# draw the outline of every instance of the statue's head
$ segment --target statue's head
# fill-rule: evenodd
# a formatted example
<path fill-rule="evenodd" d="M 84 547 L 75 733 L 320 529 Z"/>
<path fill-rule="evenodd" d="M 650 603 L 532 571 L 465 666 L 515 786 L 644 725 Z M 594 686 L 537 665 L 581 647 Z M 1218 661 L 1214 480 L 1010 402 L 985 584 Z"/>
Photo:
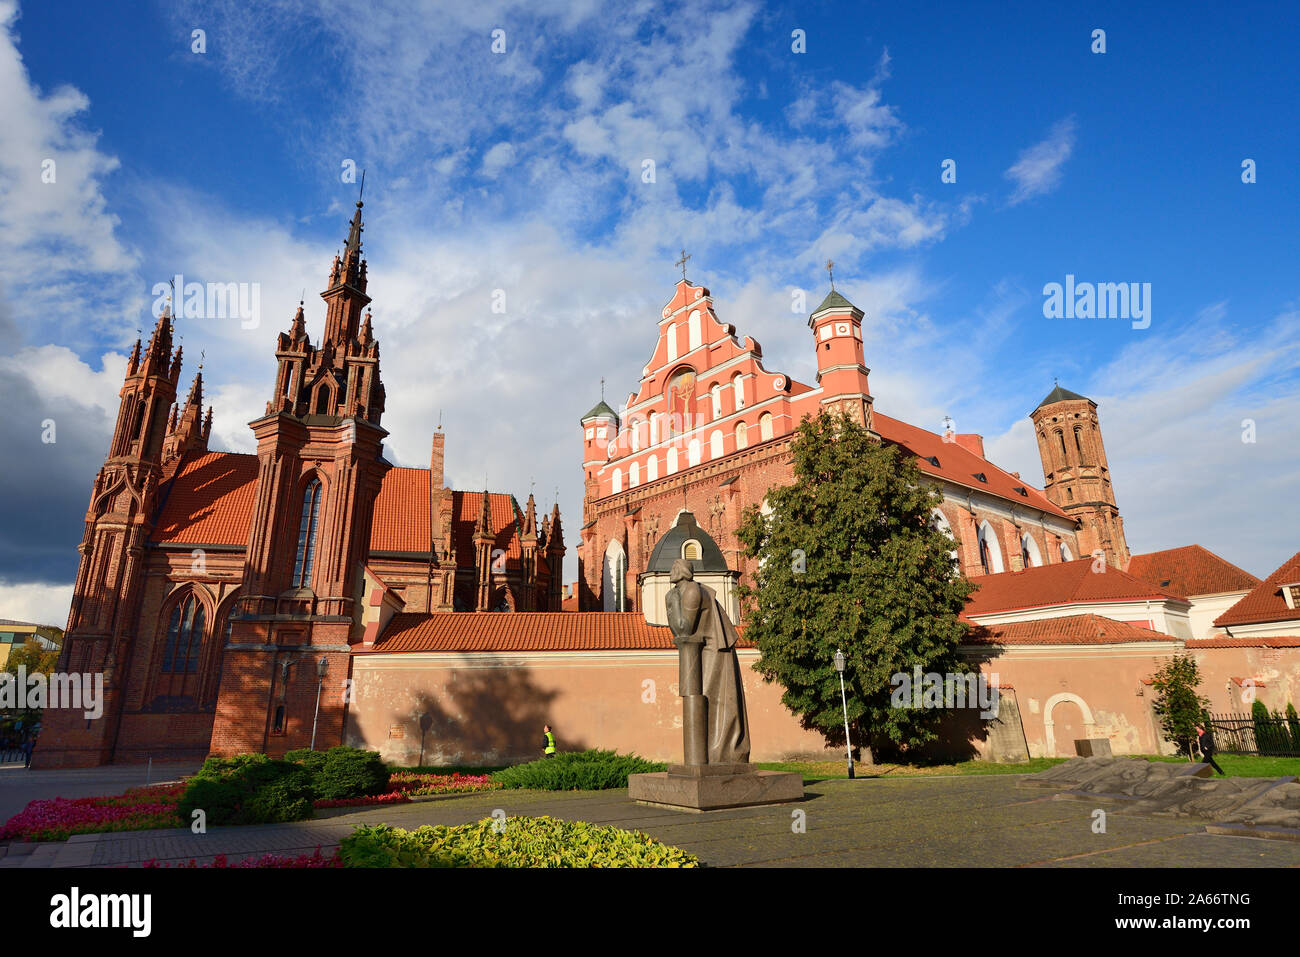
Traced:
<path fill-rule="evenodd" d="M 693 580 L 693 571 L 689 560 L 679 558 L 674 561 L 670 571 L 670 582 L 675 583 L 684 580 Z"/>

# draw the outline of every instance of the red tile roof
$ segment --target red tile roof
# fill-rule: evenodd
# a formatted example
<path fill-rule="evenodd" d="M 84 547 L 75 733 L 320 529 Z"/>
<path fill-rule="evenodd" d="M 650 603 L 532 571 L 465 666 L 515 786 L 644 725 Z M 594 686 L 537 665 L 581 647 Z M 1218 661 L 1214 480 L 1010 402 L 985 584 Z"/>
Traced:
<path fill-rule="evenodd" d="M 392 551 L 428 553 L 431 547 L 430 516 L 430 471 L 425 469 L 394 467 L 385 474 L 374 506 L 369 547 L 371 551 Z"/>
<path fill-rule="evenodd" d="M 519 559 L 522 554 L 518 533 L 522 524 L 522 514 L 519 510 L 512 495 L 501 493 L 488 493 L 490 517 L 494 534 L 493 549 L 504 549 L 508 563 Z M 464 492 L 454 491 L 453 496 L 453 539 L 458 565 L 474 566 L 474 550 L 473 537 L 482 506 L 483 492 Z"/>
<path fill-rule="evenodd" d="M 1024 645 L 1090 645 L 1152 641 L 1174 642 L 1178 640 L 1166 634 L 1093 614 L 1084 614 L 1064 617 L 976 627 L 968 641 L 979 644 Z"/>
<path fill-rule="evenodd" d="M 1300 619 L 1300 609 L 1288 608 L 1280 592 L 1281 585 L 1300 583 L 1300 551 L 1285 562 L 1266 579 L 1215 620 L 1215 626 L 1226 626 Z"/>
<path fill-rule="evenodd" d="M 1217 594 L 1235 591 L 1247 591 L 1260 583 L 1259 579 L 1199 545 L 1187 546 L 1133 556 L 1126 570 L 1130 574 L 1184 597 Z"/>
<path fill-rule="evenodd" d="M 256 455 L 211 451 L 183 461 L 170 484 L 156 524 L 154 542 L 207 545 L 247 545 L 256 491 L 258 464 Z M 393 467 L 385 474 L 374 508 L 369 549 L 373 551 L 428 553 L 431 545 L 429 470 Z M 458 566 L 474 566 L 473 535 L 482 501 L 482 492 L 453 492 L 453 537 Z M 510 494 L 490 493 L 490 509 L 495 535 L 493 548 L 505 549 L 508 565 L 522 557 L 518 534 L 522 516 Z"/>
<path fill-rule="evenodd" d="M 1253 647 L 1284 648 L 1291 647 L 1300 647 L 1300 636 L 1251 636 L 1245 637 L 1221 635 L 1217 635 L 1206 638 L 1186 640 L 1185 644 L 1187 648 L 1223 648 L 1236 647 L 1240 648 Z"/>
<path fill-rule="evenodd" d="M 976 577 L 971 581 L 978 587 L 965 606 L 964 615 L 971 618 L 1014 610 L 1073 603 L 1089 603 L 1143 600 L 1184 600 L 1145 581 L 1110 566 L 1105 566 L 1105 572 L 1092 572 L 1093 560 L 1088 558 L 1069 562 L 1033 567 L 1017 572 L 1007 572 Z"/>
<path fill-rule="evenodd" d="M 175 542 L 200 545 L 230 545 L 247 546 L 251 516 L 255 499 L 258 464 L 256 455 L 209 452 L 183 462 L 167 489 L 153 535 L 154 542 Z"/>
<path fill-rule="evenodd" d="M 955 442 L 945 442 L 942 436 L 875 412 L 873 416 L 875 427 L 885 441 L 897 444 L 914 454 L 923 473 L 941 478 L 1000 497 L 1009 501 L 1074 521 L 1070 516 L 1051 502 L 1044 493 Z M 931 455 L 939 460 L 937 468 L 928 460 Z M 988 481 L 981 483 L 976 474 L 983 474 Z M 1018 493 L 1017 488 L 1025 488 L 1025 496 Z"/>
<path fill-rule="evenodd" d="M 671 633 L 667 626 L 650 626 L 639 612 L 593 612 L 577 613 L 551 612 L 452 612 L 428 614 L 397 614 L 368 653 L 415 652 L 492 652 L 642 650 L 675 650 Z"/>

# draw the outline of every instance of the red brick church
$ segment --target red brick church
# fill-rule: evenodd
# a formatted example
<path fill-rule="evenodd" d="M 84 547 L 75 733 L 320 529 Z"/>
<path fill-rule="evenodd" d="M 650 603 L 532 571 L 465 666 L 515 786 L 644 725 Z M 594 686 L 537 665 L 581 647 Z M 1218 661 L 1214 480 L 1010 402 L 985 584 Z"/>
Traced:
<path fill-rule="evenodd" d="M 509 493 L 456 491 L 444 484 L 444 434 L 435 432 L 429 469 L 396 468 L 382 457 L 384 390 L 369 304 L 359 202 L 345 247 L 329 272 L 324 335 L 312 345 L 302 304 L 276 345 L 277 375 L 264 415 L 252 422 L 256 455 L 208 451 L 212 411 L 204 412 L 201 371 L 178 407 L 182 362 L 169 309 L 129 359 L 112 445 L 93 485 L 60 672 L 103 672 L 107 697 L 103 718 L 87 721 L 76 711 L 47 711 L 35 763 L 49 767 L 332 746 L 341 743 L 374 749 L 397 764 L 504 764 L 535 757 L 542 724 L 556 728 L 563 749 L 610 748 L 668 761 L 681 753 L 676 653 L 660 610 L 671 560 L 687 558 L 739 618 L 733 585 L 751 571 L 734 535 L 742 510 L 792 478 L 790 446 L 800 419 L 823 408 L 838 410 L 911 455 L 944 496 L 932 519 L 952 536 L 955 566 L 979 586 L 964 611 L 971 633 L 963 650 L 1000 689 L 1006 711 L 961 747 L 992 759 L 1072 754 L 1077 739 L 1106 739 L 1117 754 L 1165 750 L 1151 706 L 1150 675 L 1175 653 L 1196 655 L 1214 711 L 1246 710 L 1255 695 L 1275 710 L 1300 699 L 1300 553 L 1262 580 L 1197 546 L 1131 555 L 1119 513 L 1095 402 L 1058 386 L 1031 413 L 1043 468 L 1042 488 L 986 459 L 980 434 L 919 428 L 876 410 L 863 354 L 862 311 L 833 289 L 807 320 L 818 364 L 815 385 L 767 369 L 760 345 L 717 317 L 708 289 L 682 279 L 658 316 L 651 355 L 619 412 L 602 402 L 580 419 L 584 494 L 576 589 L 567 612 L 561 580 L 565 545 L 558 505 L 539 520 L 532 495 L 522 509 Z M 739 650 L 756 762 L 826 754 L 822 736 L 804 729 L 753 667 L 759 652 L 743 642 Z"/>
<path fill-rule="evenodd" d="M 59 671 L 104 673 L 107 699 L 103 718 L 87 722 L 76 711 L 47 713 L 37 763 L 49 767 L 253 751 L 276 753 L 311 744 L 334 745 L 342 741 L 351 650 L 373 639 L 381 621 L 395 613 L 560 611 L 564 538 L 558 505 L 539 522 L 531 493 L 523 509 L 509 493 L 454 491 L 443 483 L 444 434 L 435 432 L 429 469 L 395 468 L 382 455 L 385 392 L 367 292 L 367 265 L 362 253 L 362 202 L 358 202 L 344 250 L 329 271 L 324 334 L 317 345 L 308 338 L 302 304 L 276 345 L 277 377 L 264 415 L 250 424 L 258 443 L 256 455 L 208 451 L 213 411 L 204 412 L 202 371 L 195 375 L 182 410 L 176 404 L 182 369 L 181 348 L 173 349 L 175 318 L 165 309 L 145 349 L 138 340 L 130 356 L 109 453 L 93 484 L 80 551 L 81 558 Z"/>

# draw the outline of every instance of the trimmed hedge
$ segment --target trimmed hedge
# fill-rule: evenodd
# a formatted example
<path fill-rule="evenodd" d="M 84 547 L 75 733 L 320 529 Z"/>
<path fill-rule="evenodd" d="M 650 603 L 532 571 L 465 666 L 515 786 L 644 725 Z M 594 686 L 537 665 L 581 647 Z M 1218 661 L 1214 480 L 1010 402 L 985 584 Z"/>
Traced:
<path fill-rule="evenodd" d="M 697 857 L 639 832 L 583 822 L 570 822 L 543 816 L 508 818 L 500 822 L 493 818 L 456 826 L 423 826 L 412 832 L 384 825 L 358 827 L 340 843 L 340 857 L 346 867 L 417 868 L 461 867 L 484 868 L 564 868 L 575 867 L 692 868 L 700 866 Z"/>
<path fill-rule="evenodd" d="M 315 798 L 322 800 L 339 800 L 377 795 L 388 790 L 390 770 L 377 752 L 338 745 L 324 752 L 307 749 L 299 749 L 285 753 L 286 760 L 299 764 L 309 773 Z"/>
<path fill-rule="evenodd" d="M 523 788 L 545 790 L 587 790 L 622 789 L 628 786 L 627 779 L 630 774 L 666 771 L 667 767 L 665 763 L 651 762 L 634 755 L 620 755 L 613 751 L 595 749 L 582 752 L 569 752 L 504 769 L 493 774 L 491 778 L 505 788 Z"/>
<path fill-rule="evenodd" d="M 187 826 L 192 820 L 192 812 L 197 809 L 204 811 L 209 825 L 273 823 L 306 819 L 312 816 L 312 778 L 304 768 L 291 762 L 273 760 L 262 754 L 248 754 L 229 758 L 209 758 L 190 780 L 176 808 L 182 820 Z"/>

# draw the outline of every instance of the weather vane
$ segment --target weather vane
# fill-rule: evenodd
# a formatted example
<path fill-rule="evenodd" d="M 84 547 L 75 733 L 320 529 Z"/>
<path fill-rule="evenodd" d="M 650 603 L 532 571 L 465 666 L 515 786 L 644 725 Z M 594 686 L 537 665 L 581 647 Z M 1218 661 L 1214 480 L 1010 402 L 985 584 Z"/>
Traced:
<path fill-rule="evenodd" d="M 834 291 L 833 271 L 834 263 L 832 260 L 827 260 L 826 267 L 830 280 L 831 290 Z"/>

